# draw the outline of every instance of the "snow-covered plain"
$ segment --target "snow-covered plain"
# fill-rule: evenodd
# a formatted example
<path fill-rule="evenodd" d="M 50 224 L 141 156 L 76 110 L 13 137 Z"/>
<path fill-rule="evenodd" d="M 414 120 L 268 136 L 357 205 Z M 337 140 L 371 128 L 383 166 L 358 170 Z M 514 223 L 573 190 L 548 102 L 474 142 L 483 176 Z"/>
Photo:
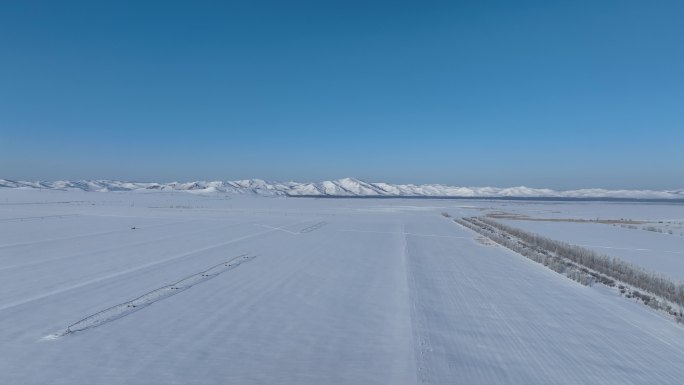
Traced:
<path fill-rule="evenodd" d="M 0 384 L 454 384 L 681 384 L 684 374 L 684 328 L 660 314 L 599 287 L 585 287 L 505 249 L 476 243 L 476 235 L 440 215 L 444 211 L 457 215 L 475 215 L 508 207 L 509 203 L 480 201 L 274 198 L 217 194 L 58 191 L 27 189 L 0 189 Z M 71 324 L 90 315 L 148 293 L 243 254 L 252 258 L 247 262 L 197 283 L 183 291 L 87 329 L 56 338 Z M 516 202 L 519 210 L 536 210 L 543 206 Z M 614 210 L 614 206 L 594 202 L 593 210 Z M 648 214 L 648 206 L 633 209 Z"/>
<path fill-rule="evenodd" d="M 478 215 L 501 212 L 524 215 L 534 219 L 555 219 L 560 221 L 548 221 L 497 219 L 502 223 L 548 237 L 592 249 L 599 253 L 619 258 L 654 272 L 661 273 L 676 282 L 684 280 L 684 203 L 586 202 L 529 202 L 523 203 L 501 202 L 497 204 L 486 206 L 480 203 L 486 210 L 468 215 Z M 632 225 L 617 223 L 577 222 L 565 221 L 565 219 L 590 221 L 627 219 L 644 222 Z M 659 231 L 650 231 L 645 229 L 654 229 Z"/>

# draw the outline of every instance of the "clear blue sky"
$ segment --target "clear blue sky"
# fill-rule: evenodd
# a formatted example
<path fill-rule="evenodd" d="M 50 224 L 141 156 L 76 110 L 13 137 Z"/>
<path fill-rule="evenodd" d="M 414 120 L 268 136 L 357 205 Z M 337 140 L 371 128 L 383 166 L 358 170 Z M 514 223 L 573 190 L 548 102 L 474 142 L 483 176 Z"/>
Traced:
<path fill-rule="evenodd" d="M 102 178 L 145 181 L 257 179 L 313 181 L 351 176 L 372 181 L 565 188 L 592 187 L 623 188 L 683 188 L 684 180 L 684 1 L 412 1 L 238 1 L 131 1 L 0 1 L 0 178 L 35 180 Z"/>

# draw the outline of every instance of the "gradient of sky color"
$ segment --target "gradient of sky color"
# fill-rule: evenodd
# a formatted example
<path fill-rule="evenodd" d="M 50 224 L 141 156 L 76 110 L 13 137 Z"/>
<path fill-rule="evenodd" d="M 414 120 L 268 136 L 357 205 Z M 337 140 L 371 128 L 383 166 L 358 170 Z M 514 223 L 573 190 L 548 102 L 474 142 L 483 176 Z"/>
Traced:
<path fill-rule="evenodd" d="M 144 181 L 262 179 L 313 181 L 351 176 L 371 181 L 507 186 L 518 185 L 564 189 L 586 187 L 625 188 L 684 188 L 684 1 L 593 1 L 194 1 L 0 1 L 0 179 L 116 179 Z"/>

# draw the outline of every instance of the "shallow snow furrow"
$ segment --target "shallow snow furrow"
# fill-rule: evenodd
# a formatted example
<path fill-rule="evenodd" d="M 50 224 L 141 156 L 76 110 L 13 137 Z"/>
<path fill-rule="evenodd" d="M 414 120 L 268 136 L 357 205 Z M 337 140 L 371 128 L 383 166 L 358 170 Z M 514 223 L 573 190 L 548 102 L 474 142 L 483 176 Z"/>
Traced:
<path fill-rule="evenodd" d="M 422 384 L 427 382 L 429 366 L 426 363 L 426 352 L 431 350 L 431 346 L 429 336 L 421 330 L 426 324 L 425 313 L 419 310 L 420 305 L 415 296 L 416 284 L 412 266 L 411 255 L 408 247 L 407 234 L 405 230 L 405 226 L 402 226 L 402 232 L 395 232 L 392 234 L 402 234 L 401 240 L 402 244 L 404 263 L 409 294 L 411 327 L 414 346 L 414 355 L 416 370 L 416 376 L 417 382 Z"/>
<path fill-rule="evenodd" d="M 303 229 L 298 232 L 301 234 L 308 233 L 316 230 L 319 229 L 327 224 L 327 222 L 323 221 L 314 224 Z"/>
<path fill-rule="evenodd" d="M 279 231 L 284 232 L 288 234 L 295 235 L 299 235 L 300 233 L 288 230 L 285 228 L 283 228 L 287 226 L 281 227 L 277 227 L 263 224 L 259 223 L 254 223 L 254 225 L 261 227 L 267 228 L 275 231 Z"/>
<path fill-rule="evenodd" d="M 409 236 L 424 237 L 448 238 L 459 239 L 472 239 L 472 237 L 466 236 L 457 236 L 437 234 L 431 234 L 413 233 L 402 231 L 404 232 L 388 231 L 362 230 L 347 229 L 336 230 L 342 232 L 362 233 L 379 234 L 388 234 L 393 235 L 393 234 Z"/>
<path fill-rule="evenodd" d="M 0 249 L 11 248 L 25 246 L 34 246 L 40 244 L 70 240 L 95 237 L 122 233 L 132 231 L 128 227 L 121 229 L 104 231 L 92 233 L 81 234 L 70 236 L 45 239 L 28 242 L 24 242 L 0 245 Z M 189 223 L 197 220 L 184 220 L 182 221 L 178 221 L 156 224 L 145 225 L 145 228 L 160 227 L 183 223 Z"/>
<path fill-rule="evenodd" d="M 161 287 L 146 293 L 134 299 L 115 305 L 91 315 L 69 325 L 59 336 L 64 336 L 96 327 L 131 314 L 156 302 L 172 296 L 215 277 L 242 264 L 255 258 L 255 256 L 241 255 L 232 259 L 213 266 L 201 272 L 193 274 L 175 282 Z"/>
<path fill-rule="evenodd" d="M 52 215 L 38 216 L 26 217 L 8 218 L 4 218 L 0 219 L 0 222 L 21 221 L 39 220 L 48 219 L 58 219 L 75 217 L 82 216 L 79 214 L 63 214 L 61 215 Z"/>
<path fill-rule="evenodd" d="M 619 247 L 607 246 L 595 245 L 581 244 L 577 244 L 577 246 L 593 248 L 610 249 L 619 250 L 642 251 L 649 252 L 653 252 L 673 254 L 684 254 L 684 251 L 664 250 L 658 250 L 643 248 L 631 248 Z"/>
<path fill-rule="evenodd" d="M 676 368 L 681 362 L 681 339 L 673 338 L 671 342 L 653 336 L 649 326 L 652 321 L 667 322 L 655 315 L 645 315 L 649 320 L 641 325 L 641 309 L 617 309 L 625 304 L 560 277 L 524 257 L 511 258 L 507 249 L 487 248 L 472 242 L 460 242 L 456 239 L 407 237 L 411 278 L 412 318 L 419 382 L 435 384 L 465 383 L 472 384 L 499 383 L 521 384 L 576 383 L 676 383 L 682 371 Z M 669 329 L 659 332 L 660 336 L 678 337 Z"/>
<path fill-rule="evenodd" d="M 43 259 L 32 259 L 31 262 L 26 262 L 12 265 L 0 266 L 0 271 L 21 268 L 29 267 L 66 259 L 75 258 L 92 255 L 105 252 L 110 252 L 118 250 L 123 250 L 144 245 L 148 245 L 181 237 L 186 237 L 197 234 L 207 232 L 207 228 L 201 228 L 197 230 L 185 232 L 179 235 L 177 234 L 166 236 L 146 239 L 142 241 L 130 243 L 125 243 L 113 248 L 110 246 L 104 248 L 87 251 L 75 254 L 63 254 L 54 257 Z M 228 228 L 245 224 L 245 222 L 235 224 L 224 227 Z M 215 229 L 219 227 L 211 227 Z"/>
<path fill-rule="evenodd" d="M 84 281 L 79 283 L 39 294 L 13 302 L 2 305 L 0 305 L 0 311 L 22 305 L 34 301 L 73 290 L 79 288 L 128 274 L 191 256 L 199 253 L 218 248 L 241 241 L 269 233 L 275 230 L 271 229 L 246 235 L 223 242 L 212 245 L 159 260 L 154 261 L 127 269 Z M 291 225 L 296 225 L 301 222 L 297 222 Z"/>

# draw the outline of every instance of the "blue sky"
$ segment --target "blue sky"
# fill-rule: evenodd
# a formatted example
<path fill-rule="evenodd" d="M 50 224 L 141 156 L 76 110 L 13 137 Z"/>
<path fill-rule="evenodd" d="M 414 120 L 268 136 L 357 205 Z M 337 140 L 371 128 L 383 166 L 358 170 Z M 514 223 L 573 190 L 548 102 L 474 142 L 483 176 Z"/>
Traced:
<path fill-rule="evenodd" d="M 584 187 L 629 188 L 684 188 L 684 1 L 596 1 L 529 1 L 373 2 L 369 1 L 109 2 L 4 1 L 0 5 L 0 179 L 67 179 L 100 178 L 148 181 L 261 178 L 272 180 L 314 181 L 351 176 L 372 181 L 508 186 L 523 185 L 564 189 Z"/>

